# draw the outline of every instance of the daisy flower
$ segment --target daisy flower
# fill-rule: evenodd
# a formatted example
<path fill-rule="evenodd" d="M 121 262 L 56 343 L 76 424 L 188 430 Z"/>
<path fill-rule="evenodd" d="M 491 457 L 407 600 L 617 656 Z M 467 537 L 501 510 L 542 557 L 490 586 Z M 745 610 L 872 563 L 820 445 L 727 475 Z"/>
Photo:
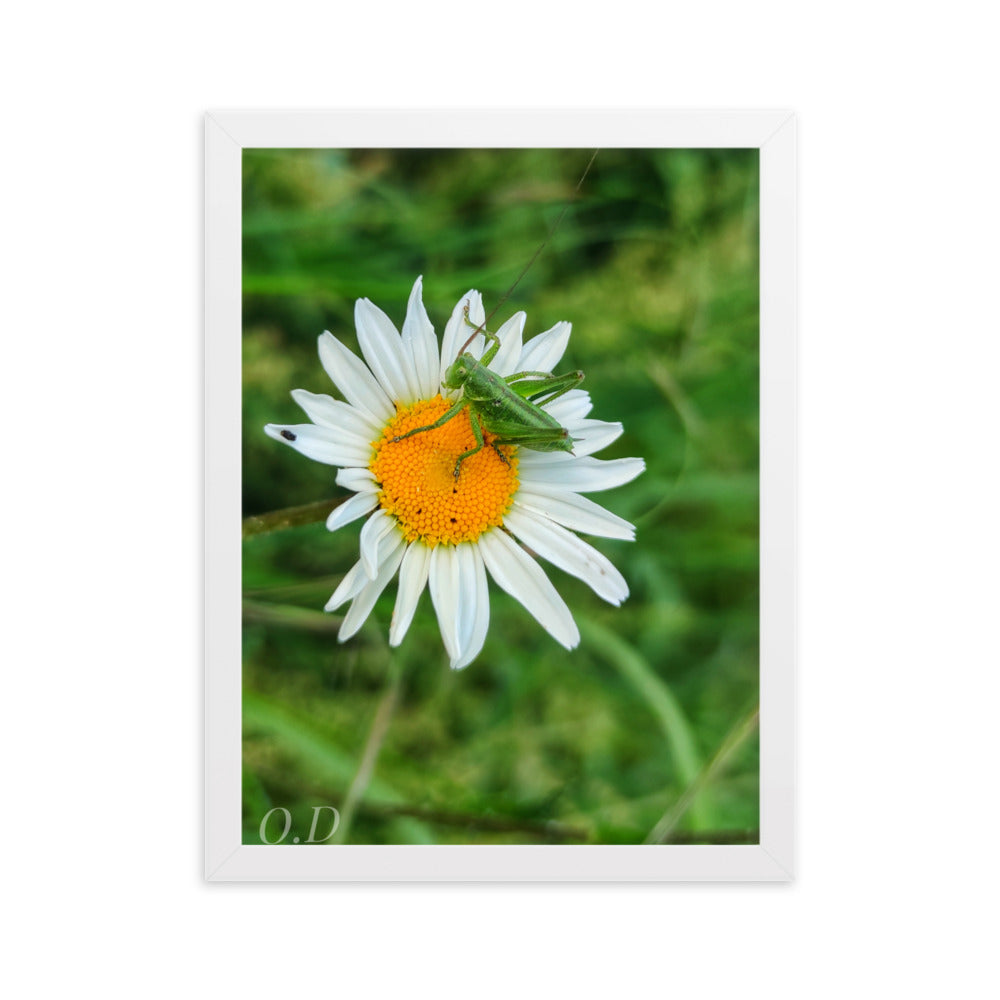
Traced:
<path fill-rule="evenodd" d="M 399 585 L 388 637 L 393 647 L 401 643 L 427 585 L 452 669 L 467 666 L 481 651 L 490 622 L 487 577 L 521 603 L 552 637 L 569 650 L 579 644 L 579 632 L 570 611 L 534 557 L 540 557 L 587 583 L 601 598 L 617 606 L 629 595 L 626 581 L 610 561 L 574 532 L 633 541 L 634 526 L 581 495 L 623 485 L 644 471 L 642 458 L 601 461 L 591 456 L 619 437 L 623 425 L 587 418 L 592 406 L 588 393 L 574 388 L 542 406 L 573 438 L 573 453 L 536 451 L 498 442 L 485 431 L 485 446 L 463 460 L 456 479 L 456 461 L 476 445 L 467 407 L 438 428 L 399 438 L 440 418 L 462 394 L 444 385 L 445 375 L 472 329 L 486 322 L 481 295 L 471 290 L 458 302 L 445 328 L 441 350 L 422 301 L 422 279 L 418 277 L 411 292 L 401 335 L 386 314 L 366 298 L 356 302 L 355 321 L 363 361 L 327 331 L 319 339 L 319 360 L 344 400 L 297 389 L 291 395 L 312 422 L 294 425 L 267 424 L 265 433 L 313 460 L 339 467 L 335 482 L 354 494 L 332 511 L 326 523 L 330 532 L 363 517 L 359 561 L 349 570 L 324 608 L 330 612 L 351 601 L 337 638 L 344 642 L 357 632 L 398 570 Z M 572 326 L 565 321 L 523 343 L 525 314 L 519 311 L 496 331 L 501 345 L 488 367 L 502 377 L 521 371 L 551 372 L 566 350 Z M 479 333 L 465 351 L 480 359 L 486 339 Z"/>

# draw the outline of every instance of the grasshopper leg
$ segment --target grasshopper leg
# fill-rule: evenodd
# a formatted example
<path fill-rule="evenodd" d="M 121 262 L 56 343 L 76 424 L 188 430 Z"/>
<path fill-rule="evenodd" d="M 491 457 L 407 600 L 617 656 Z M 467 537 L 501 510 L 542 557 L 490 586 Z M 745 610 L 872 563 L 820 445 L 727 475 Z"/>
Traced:
<path fill-rule="evenodd" d="M 415 434 L 439 428 L 456 416 L 466 404 L 464 401 L 460 400 L 451 407 L 437 420 L 433 423 L 428 425 L 413 429 L 402 435 L 395 436 L 391 439 L 393 443 L 401 441 Z"/>
<path fill-rule="evenodd" d="M 454 477 L 457 481 L 459 477 L 461 464 L 467 458 L 477 453 L 484 447 L 485 443 L 480 422 L 475 412 L 470 410 L 470 424 L 476 441 L 476 445 L 459 456 L 456 462 L 454 470 Z"/>
<path fill-rule="evenodd" d="M 500 340 L 497 334 L 486 329 L 485 323 L 477 327 L 469 318 L 469 304 L 467 300 L 463 310 L 465 323 L 474 329 L 474 333 L 462 348 L 463 352 L 468 345 L 477 333 L 481 333 L 490 345 L 481 358 L 480 363 L 484 366 L 488 366 L 496 355 L 500 347 Z"/>
<path fill-rule="evenodd" d="M 555 376 L 548 373 L 534 372 L 523 372 L 512 375 L 505 380 L 513 392 L 522 397 L 534 401 L 538 404 L 550 403 L 563 394 L 576 387 L 583 381 L 584 375 L 582 371 L 574 371 L 563 375 Z"/>

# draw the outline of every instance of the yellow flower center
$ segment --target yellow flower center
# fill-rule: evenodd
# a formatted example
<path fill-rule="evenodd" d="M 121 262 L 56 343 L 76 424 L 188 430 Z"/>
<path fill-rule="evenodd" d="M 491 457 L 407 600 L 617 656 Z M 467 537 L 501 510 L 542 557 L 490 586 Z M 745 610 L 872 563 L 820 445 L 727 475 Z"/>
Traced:
<path fill-rule="evenodd" d="M 395 417 L 387 424 L 380 439 L 372 444 L 376 452 L 369 467 L 381 489 L 378 497 L 382 508 L 396 517 L 407 541 L 419 540 L 431 547 L 440 543 L 451 544 L 475 540 L 489 528 L 501 526 L 518 486 L 516 448 L 512 446 L 491 446 L 495 436 L 484 431 L 485 446 L 462 462 L 457 480 L 454 475 L 457 459 L 476 445 L 467 408 L 438 428 L 420 432 L 398 442 L 391 439 L 437 421 L 453 403 L 437 395 L 433 399 L 419 401 L 408 407 L 398 407 Z"/>

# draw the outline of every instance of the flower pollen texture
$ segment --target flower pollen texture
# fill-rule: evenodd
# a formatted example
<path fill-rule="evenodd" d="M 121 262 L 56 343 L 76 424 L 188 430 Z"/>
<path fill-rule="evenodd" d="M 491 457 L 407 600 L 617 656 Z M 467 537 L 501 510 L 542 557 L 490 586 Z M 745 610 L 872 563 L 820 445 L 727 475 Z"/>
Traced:
<path fill-rule="evenodd" d="M 407 542 L 420 541 L 428 547 L 474 541 L 490 528 L 500 527 L 518 489 L 516 447 L 491 445 L 495 436 L 484 430 L 485 447 L 463 460 L 457 480 L 454 474 L 457 458 L 476 446 L 467 407 L 440 427 L 422 432 L 397 442 L 392 439 L 437 421 L 453 403 L 438 395 L 406 407 L 400 405 L 378 441 L 372 442 L 375 453 L 369 467 L 379 487 L 379 506 L 396 518 Z"/>

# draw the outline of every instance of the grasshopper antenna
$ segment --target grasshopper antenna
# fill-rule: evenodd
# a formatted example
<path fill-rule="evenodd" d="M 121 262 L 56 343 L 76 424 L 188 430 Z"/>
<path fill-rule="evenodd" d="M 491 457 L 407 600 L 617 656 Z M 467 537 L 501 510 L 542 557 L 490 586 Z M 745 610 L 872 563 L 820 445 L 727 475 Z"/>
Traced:
<path fill-rule="evenodd" d="M 482 323 L 473 332 L 459 351 L 458 355 L 462 354 L 473 340 L 486 326 L 507 300 L 533 265 L 544 249 L 551 240 L 565 216 L 571 202 L 579 192 L 600 150 L 595 149 L 572 193 L 572 198 L 567 201 L 544 239 L 517 277 Z"/>

